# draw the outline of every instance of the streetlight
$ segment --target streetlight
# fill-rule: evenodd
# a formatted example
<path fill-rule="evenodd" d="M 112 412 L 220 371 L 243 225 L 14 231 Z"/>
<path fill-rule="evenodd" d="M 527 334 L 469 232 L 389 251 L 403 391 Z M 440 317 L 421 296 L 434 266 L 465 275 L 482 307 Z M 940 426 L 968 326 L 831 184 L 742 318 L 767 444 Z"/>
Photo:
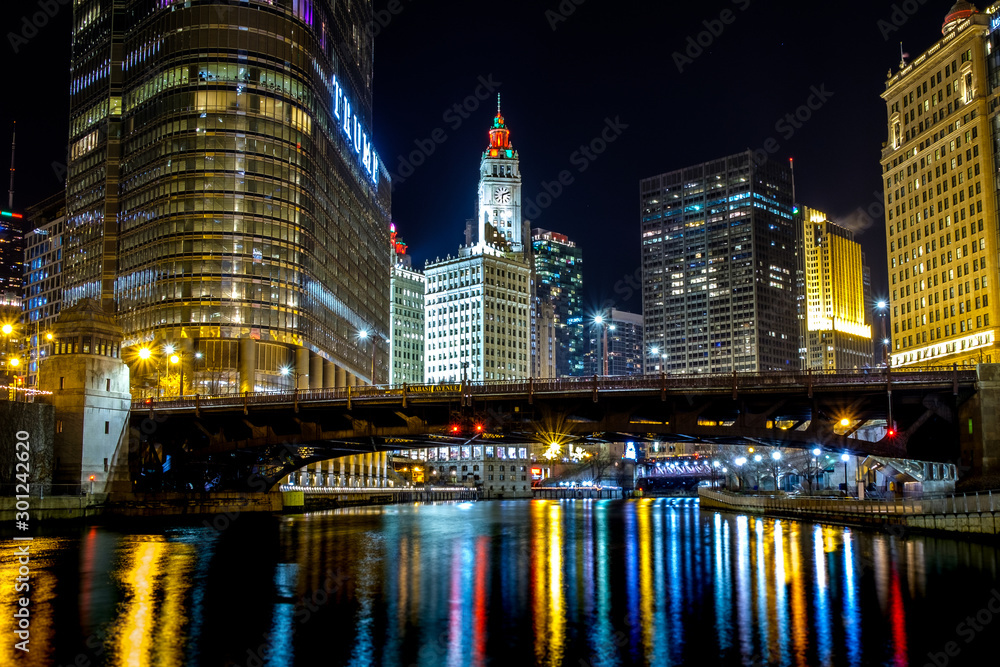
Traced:
<path fill-rule="evenodd" d="M 371 382 L 372 386 L 377 384 L 375 375 L 376 359 L 376 344 L 378 340 L 385 340 L 376 332 L 365 329 L 359 329 L 357 334 L 358 340 L 365 340 L 371 337 L 372 339 L 371 348 Z"/>
<path fill-rule="evenodd" d="M 746 458 L 741 456 L 734 460 L 735 465 L 739 468 L 737 475 L 739 485 L 738 487 L 738 491 L 742 491 L 742 466 L 747 462 Z"/>
<path fill-rule="evenodd" d="M 598 315 L 594 317 L 593 323 L 602 328 L 602 344 L 603 366 L 603 374 L 606 378 L 608 375 L 608 364 L 607 333 L 610 328 L 613 331 L 616 328 L 602 315 Z"/>
<path fill-rule="evenodd" d="M 888 345 L 889 341 L 886 336 L 885 321 L 885 317 L 887 313 L 888 303 L 884 300 L 879 300 L 876 305 L 877 309 L 879 313 L 881 336 L 883 347 L 883 364 L 888 368 Z"/>

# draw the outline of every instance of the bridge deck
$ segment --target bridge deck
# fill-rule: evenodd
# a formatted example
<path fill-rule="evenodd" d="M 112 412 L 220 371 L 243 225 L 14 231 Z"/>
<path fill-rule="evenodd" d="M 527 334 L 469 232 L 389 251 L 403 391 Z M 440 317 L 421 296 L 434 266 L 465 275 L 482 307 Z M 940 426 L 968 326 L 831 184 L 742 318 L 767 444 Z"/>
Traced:
<path fill-rule="evenodd" d="M 978 378 L 976 369 L 908 368 L 903 370 L 831 371 L 679 376 L 671 375 L 628 377 L 599 377 L 449 384 L 389 385 L 232 394 L 209 396 L 192 395 L 179 397 L 135 400 L 131 405 L 134 412 L 151 409 L 177 411 L 247 408 L 286 407 L 291 404 L 348 403 L 376 404 L 380 403 L 460 401 L 464 399 L 500 399 L 533 397 L 619 395 L 647 396 L 657 392 L 668 395 L 711 394 L 764 394 L 802 390 L 810 394 L 849 390 L 887 390 L 893 387 L 939 389 L 975 386 Z"/>

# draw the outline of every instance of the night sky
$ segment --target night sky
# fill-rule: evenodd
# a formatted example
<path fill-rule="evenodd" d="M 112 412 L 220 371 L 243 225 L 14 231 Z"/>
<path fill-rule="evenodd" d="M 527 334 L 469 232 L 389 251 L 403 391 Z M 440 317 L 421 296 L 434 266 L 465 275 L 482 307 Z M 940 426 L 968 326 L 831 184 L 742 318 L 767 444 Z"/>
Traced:
<path fill-rule="evenodd" d="M 394 175 L 393 217 L 417 264 L 455 252 L 463 237 L 464 221 L 474 215 L 479 163 L 499 92 L 524 181 L 525 215 L 537 226 L 566 234 L 584 249 L 586 306 L 609 305 L 641 313 L 638 289 L 639 243 L 638 180 L 745 150 L 777 147 L 772 159 L 795 159 L 798 202 L 820 209 L 857 230 L 872 267 L 876 296 L 885 296 L 884 218 L 867 225 L 861 210 L 881 211 L 880 146 L 886 138 L 886 108 L 879 96 L 889 69 L 898 67 L 901 43 L 914 58 L 935 42 L 952 0 L 907 0 L 910 17 L 894 3 L 877 1 L 801 2 L 750 0 L 712 0 L 694 3 L 591 0 L 509 0 L 503 3 L 436 0 L 375 0 L 382 19 L 376 25 L 374 135 L 377 150 Z M 67 135 L 71 1 L 40 0 L 59 8 L 55 16 L 15 52 L 11 33 L 22 33 L 22 17 L 39 12 L 39 0 L 6 0 L 0 9 L 5 36 L 1 48 L 6 84 L 0 115 L 0 160 L 7 164 L 11 121 L 18 120 L 18 155 L 15 206 L 19 210 L 59 190 Z M 527 205 L 566 169 L 574 179 L 544 210 L 532 211 Z M 819 90 L 828 98 L 799 128 L 782 121 Z M 576 151 L 601 135 L 611 121 L 616 139 L 591 160 Z M 417 150 L 423 144 L 423 162 L 410 176 L 400 160 Z M 428 156 L 431 137 L 446 138 Z M 690 47 L 699 36 L 708 47 Z M 452 109 L 466 103 L 472 113 Z"/>

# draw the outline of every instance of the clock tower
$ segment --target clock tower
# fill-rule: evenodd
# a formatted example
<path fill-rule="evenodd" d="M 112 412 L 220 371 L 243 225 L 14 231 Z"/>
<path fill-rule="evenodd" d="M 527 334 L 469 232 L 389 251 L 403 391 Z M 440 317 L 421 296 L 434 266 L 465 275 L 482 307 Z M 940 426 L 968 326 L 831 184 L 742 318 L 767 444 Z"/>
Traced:
<path fill-rule="evenodd" d="M 500 110 L 500 98 L 498 94 L 498 110 L 490 134 L 490 146 L 483 154 L 481 163 L 478 208 L 478 241 L 492 245 L 509 247 L 510 252 L 525 253 L 529 237 L 521 213 L 521 176 L 519 172 L 519 157 L 510 144 L 510 134 Z"/>

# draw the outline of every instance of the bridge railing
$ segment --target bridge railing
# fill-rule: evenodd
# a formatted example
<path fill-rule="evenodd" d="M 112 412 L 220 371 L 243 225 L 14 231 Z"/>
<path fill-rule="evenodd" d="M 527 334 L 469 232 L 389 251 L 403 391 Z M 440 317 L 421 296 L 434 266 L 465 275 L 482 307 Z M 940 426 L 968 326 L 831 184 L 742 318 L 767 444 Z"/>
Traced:
<path fill-rule="evenodd" d="M 1000 512 L 1000 491 L 993 490 L 967 494 L 957 494 L 933 498 L 901 498 L 886 500 L 859 500 L 848 498 L 814 498 L 806 496 L 786 497 L 747 495 L 708 489 L 699 489 L 699 495 L 735 508 L 741 508 L 810 513 L 823 512 L 858 515 L 947 515 L 992 512 Z"/>
<path fill-rule="evenodd" d="M 350 399 L 362 402 L 397 397 L 449 397 L 464 394 L 472 396 L 523 395 L 530 393 L 596 392 L 601 393 L 660 390 L 676 390 L 693 391 L 734 389 L 740 391 L 773 387 L 807 387 L 811 388 L 864 385 L 880 386 L 890 382 L 895 385 L 960 383 L 964 385 L 977 380 L 977 370 L 967 367 L 904 367 L 896 369 L 854 369 L 848 370 L 824 369 L 813 371 L 679 375 L 671 374 L 636 376 L 601 376 L 505 381 L 483 381 L 443 384 L 385 385 L 333 388 L 289 390 L 216 395 L 192 395 L 162 398 L 141 398 L 133 401 L 133 409 L 140 410 L 152 406 L 176 408 L 247 406 Z"/>

